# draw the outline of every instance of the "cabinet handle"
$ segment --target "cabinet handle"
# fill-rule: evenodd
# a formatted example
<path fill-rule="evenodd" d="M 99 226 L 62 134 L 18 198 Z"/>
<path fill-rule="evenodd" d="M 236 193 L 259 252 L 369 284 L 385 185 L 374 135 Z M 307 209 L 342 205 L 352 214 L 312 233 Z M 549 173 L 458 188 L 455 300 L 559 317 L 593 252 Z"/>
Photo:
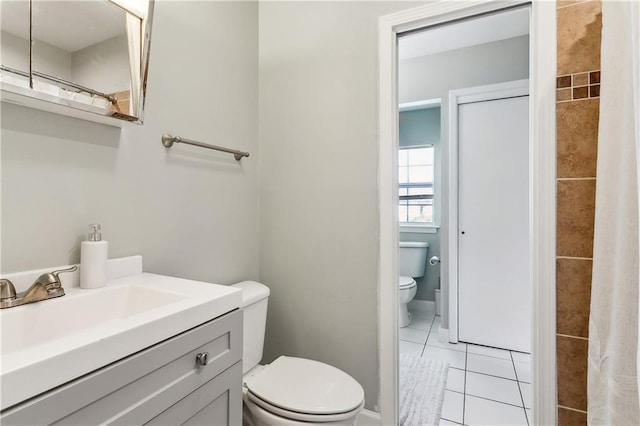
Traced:
<path fill-rule="evenodd" d="M 196 359 L 196 365 L 201 366 L 203 367 L 207 365 L 209 357 L 209 356 L 208 352 L 205 352 L 197 354 Z"/>

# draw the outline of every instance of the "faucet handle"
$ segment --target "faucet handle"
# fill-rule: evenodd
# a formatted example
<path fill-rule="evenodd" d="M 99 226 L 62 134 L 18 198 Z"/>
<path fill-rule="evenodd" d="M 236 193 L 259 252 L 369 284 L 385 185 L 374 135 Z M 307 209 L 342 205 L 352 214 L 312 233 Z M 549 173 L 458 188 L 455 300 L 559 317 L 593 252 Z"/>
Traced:
<path fill-rule="evenodd" d="M 10 300 L 16 298 L 16 292 L 15 288 L 13 284 L 10 280 L 6 279 L 0 279 L 0 301 Z"/>
<path fill-rule="evenodd" d="M 60 282 L 59 275 L 60 273 L 69 272 L 73 272 L 77 270 L 79 268 L 75 265 L 71 267 L 66 269 L 55 271 L 54 270 L 51 274 L 55 277 L 58 282 Z"/>
<path fill-rule="evenodd" d="M 46 290 L 49 292 L 61 288 L 61 282 L 59 276 L 60 273 L 67 272 L 72 272 L 78 270 L 77 266 L 74 266 L 66 269 L 54 271 L 50 273 L 43 274 L 36 280 L 35 284 L 39 283 L 45 286 Z"/>

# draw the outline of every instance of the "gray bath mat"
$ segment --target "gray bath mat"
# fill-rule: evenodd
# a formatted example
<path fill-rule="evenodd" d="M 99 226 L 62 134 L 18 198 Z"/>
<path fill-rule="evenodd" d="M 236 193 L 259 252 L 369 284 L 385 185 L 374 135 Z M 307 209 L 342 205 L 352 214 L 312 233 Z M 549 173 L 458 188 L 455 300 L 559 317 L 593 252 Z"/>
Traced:
<path fill-rule="evenodd" d="M 435 425 L 439 424 L 444 397 L 448 368 L 448 364 L 442 361 L 422 358 L 416 355 L 400 354 L 400 373 L 399 377 L 400 385 L 399 393 L 400 411 L 400 426 L 414 426 Z"/>

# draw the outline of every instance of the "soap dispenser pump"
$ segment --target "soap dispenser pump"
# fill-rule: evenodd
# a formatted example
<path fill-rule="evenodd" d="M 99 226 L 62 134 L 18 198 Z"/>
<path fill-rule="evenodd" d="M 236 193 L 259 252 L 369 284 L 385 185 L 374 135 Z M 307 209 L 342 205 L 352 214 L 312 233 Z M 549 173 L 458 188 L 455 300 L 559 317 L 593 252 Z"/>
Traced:
<path fill-rule="evenodd" d="M 99 288 L 106 285 L 107 279 L 108 242 L 102 240 L 100 224 L 90 224 L 89 231 L 88 240 L 81 243 L 80 288 L 87 289 Z"/>

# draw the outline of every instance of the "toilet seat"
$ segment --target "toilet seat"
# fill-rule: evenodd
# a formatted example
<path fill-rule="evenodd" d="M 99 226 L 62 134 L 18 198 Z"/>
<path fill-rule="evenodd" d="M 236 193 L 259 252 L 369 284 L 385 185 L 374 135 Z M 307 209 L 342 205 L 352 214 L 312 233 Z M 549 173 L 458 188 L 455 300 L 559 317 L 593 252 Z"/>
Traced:
<path fill-rule="evenodd" d="M 344 420 L 352 417 L 361 410 L 364 404 L 364 390 L 358 382 L 346 373 L 332 366 L 316 361 L 300 358 L 281 356 L 272 363 L 264 367 L 262 371 L 254 376 L 245 380 L 245 385 L 247 389 L 247 399 L 263 409 L 278 416 L 294 420 L 319 423 Z"/>
<path fill-rule="evenodd" d="M 313 414 L 301 413 L 284 409 L 271 404 L 261 399 L 249 391 L 247 395 L 248 400 L 271 414 L 287 419 L 300 421 L 314 424 L 315 423 L 320 423 L 337 422 L 347 420 L 355 416 L 364 406 L 364 401 L 355 409 L 349 412 L 334 414 Z"/>
<path fill-rule="evenodd" d="M 409 289 L 412 287 L 417 285 L 415 280 L 411 277 L 400 276 L 399 279 L 399 289 Z"/>

